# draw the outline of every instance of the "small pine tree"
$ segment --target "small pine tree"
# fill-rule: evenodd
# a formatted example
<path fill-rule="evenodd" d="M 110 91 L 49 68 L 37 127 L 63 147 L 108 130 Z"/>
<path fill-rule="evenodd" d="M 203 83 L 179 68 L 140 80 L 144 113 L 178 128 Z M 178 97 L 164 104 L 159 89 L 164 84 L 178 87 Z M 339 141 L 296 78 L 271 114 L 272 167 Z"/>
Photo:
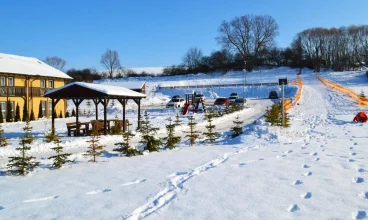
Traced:
<path fill-rule="evenodd" d="M 239 114 L 237 117 L 236 115 L 235 121 L 233 121 L 234 126 L 231 128 L 232 134 L 232 138 L 234 138 L 238 136 L 243 133 L 243 127 L 242 129 L 243 123 L 243 121 L 240 121 L 240 119 Z"/>
<path fill-rule="evenodd" d="M 70 116 L 70 114 L 68 110 L 65 114 L 65 118 L 69 118 Z"/>
<path fill-rule="evenodd" d="M 58 141 L 58 137 L 56 133 L 57 132 L 52 132 L 52 129 L 50 129 L 49 132 L 46 133 L 45 136 L 44 142 L 48 143 L 55 142 L 57 139 Z"/>
<path fill-rule="evenodd" d="M 103 154 L 103 145 L 100 145 L 99 141 L 100 137 L 100 135 L 97 129 L 97 126 L 93 126 L 95 127 L 92 132 L 91 135 L 91 139 L 86 142 L 90 143 L 89 148 L 88 146 L 89 150 L 83 155 L 90 157 L 92 157 L 92 162 L 96 162 L 96 157 L 102 154 Z"/>
<path fill-rule="evenodd" d="M 38 119 L 43 118 L 42 107 L 42 100 L 39 105 Z"/>
<path fill-rule="evenodd" d="M 8 145 L 7 138 L 3 137 L 4 130 L 3 129 L 0 123 L 0 147 L 4 147 Z"/>
<path fill-rule="evenodd" d="M 29 116 L 27 107 L 26 102 L 23 106 L 23 112 L 22 121 L 25 122 L 29 121 Z"/>
<path fill-rule="evenodd" d="M 366 97 L 363 89 L 362 89 L 360 93 L 360 97 L 363 98 L 365 98 Z"/>
<path fill-rule="evenodd" d="M 291 123 L 290 125 L 290 119 L 287 112 L 285 110 L 284 117 L 285 115 L 284 121 L 284 125 L 281 126 L 285 127 L 290 127 Z"/>
<path fill-rule="evenodd" d="M 208 111 L 205 115 L 205 119 L 206 119 L 208 124 L 205 127 L 207 128 L 207 132 L 202 133 L 206 136 L 206 141 L 213 143 L 217 138 L 219 134 L 218 132 L 214 132 L 214 130 L 216 127 L 213 123 L 212 125 L 213 119 L 215 116 L 215 112 L 213 111 Z"/>
<path fill-rule="evenodd" d="M 16 148 L 20 153 L 20 155 L 18 156 L 13 157 L 9 157 L 9 162 L 7 166 L 9 172 L 13 174 L 20 175 L 24 175 L 35 168 L 35 167 L 39 165 L 39 162 L 34 162 L 35 157 L 29 156 L 27 156 L 27 152 L 32 148 L 28 146 L 34 141 L 34 137 L 31 134 L 32 128 L 28 120 L 23 130 L 25 132 L 23 137 L 20 140 L 20 147 Z"/>
<path fill-rule="evenodd" d="M 75 109 L 73 108 L 72 110 L 71 117 L 75 117 L 76 115 Z"/>
<path fill-rule="evenodd" d="M 189 127 L 189 131 L 184 133 L 186 133 L 188 134 L 184 137 L 188 137 L 189 141 L 190 141 L 190 145 L 194 145 L 195 141 L 199 138 L 199 133 L 196 129 L 195 131 L 196 125 L 198 123 L 194 122 L 195 119 L 193 115 L 192 115 L 190 116 L 189 117 L 189 121 L 188 125 Z"/>
<path fill-rule="evenodd" d="M 176 124 L 172 124 L 172 121 L 170 117 L 169 119 L 169 123 L 170 124 L 166 125 L 166 128 L 168 136 L 165 138 L 164 139 L 166 147 L 170 149 L 174 149 L 179 142 L 181 141 L 181 137 L 177 136 L 173 136 L 175 135 L 175 130 Z"/>
<path fill-rule="evenodd" d="M 63 164 L 70 162 L 73 162 L 70 160 L 68 160 L 68 157 L 72 154 L 68 153 L 63 153 L 63 148 L 60 144 L 61 142 L 59 139 L 57 134 L 56 133 L 56 137 L 53 142 L 56 146 L 52 148 L 50 148 L 56 152 L 56 155 L 52 156 L 51 156 L 47 159 L 53 159 L 53 163 L 52 166 L 57 169 L 61 168 Z"/>
<path fill-rule="evenodd" d="M 115 145 L 120 146 L 112 150 L 118 152 L 120 152 L 119 153 L 128 157 L 139 155 L 142 155 L 142 152 L 139 150 L 135 148 L 131 147 L 130 142 L 131 138 L 136 136 L 129 131 L 129 126 L 131 125 L 128 121 L 127 127 L 127 131 L 123 133 L 123 142 L 116 143 Z"/>
<path fill-rule="evenodd" d="M 62 111 L 60 110 L 59 118 L 63 118 Z"/>
<path fill-rule="evenodd" d="M 181 125 L 182 120 L 180 120 L 180 117 L 178 112 L 175 117 L 174 125 L 177 126 Z"/>
<path fill-rule="evenodd" d="M 17 122 L 21 120 L 20 115 L 20 108 L 18 102 L 16 108 L 16 112 L 15 116 L 14 121 Z"/>
<path fill-rule="evenodd" d="M 34 121 L 35 120 L 35 116 L 33 110 L 34 109 L 31 110 L 30 119 L 29 117 L 30 121 Z"/>
<path fill-rule="evenodd" d="M 12 122 L 13 120 L 12 112 L 11 103 L 12 102 L 8 101 L 6 103 L 7 107 L 6 112 L 6 122 Z"/>
<path fill-rule="evenodd" d="M 110 108 L 113 108 L 115 105 L 115 99 L 112 99 L 110 106 Z"/>
<path fill-rule="evenodd" d="M 139 131 L 140 131 L 142 135 L 141 137 L 140 144 L 144 144 L 145 145 L 144 149 L 150 151 L 150 152 L 154 151 L 158 151 L 158 147 L 161 145 L 161 141 L 160 140 L 155 138 L 155 135 L 159 129 L 159 128 L 154 127 L 150 124 L 149 117 L 148 113 L 146 112 L 145 111 L 144 118 L 141 122 L 141 127 Z"/>
<path fill-rule="evenodd" d="M 3 123 L 4 122 L 4 118 L 3 117 L 1 105 L 0 106 L 0 123 Z"/>
<path fill-rule="evenodd" d="M 282 124 L 281 123 L 281 105 L 277 104 L 273 104 L 271 107 L 271 109 L 267 108 L 265 117 L 265 121 L 271 123 L 271 126 L 278 125 Z"/>

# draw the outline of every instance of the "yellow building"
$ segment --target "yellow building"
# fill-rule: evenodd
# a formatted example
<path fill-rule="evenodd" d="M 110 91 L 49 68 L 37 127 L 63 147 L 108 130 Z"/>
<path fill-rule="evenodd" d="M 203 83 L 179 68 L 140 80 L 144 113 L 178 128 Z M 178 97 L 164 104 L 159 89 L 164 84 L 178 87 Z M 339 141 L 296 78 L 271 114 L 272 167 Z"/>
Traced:
<path fill-rule="evenodd" d="M 22 120 L 24 104 L 26 105 L 29 115 L 33 109 L 36 120 L 40 114 L 44 117 L 51 117 L 52 113 L 51 99 L 43 97 L 44 93 L 52 89 L 63 86 L 72 79 L 66 74 L 54 68 L 35 58 L 18 56 L 0 53 L 0 101 L 1 111 L 5 122 L 7 108 L 6 108 L 8 100 L 11 105 L 11 112 L 14 119 L 17 104 L 20 106 L 20 116 Z M 60 112 L 64 118 L 65 117 L 66 107 L 66 100 L 60 100 L 56 106 L 56 113 L 59 118 Z"/>

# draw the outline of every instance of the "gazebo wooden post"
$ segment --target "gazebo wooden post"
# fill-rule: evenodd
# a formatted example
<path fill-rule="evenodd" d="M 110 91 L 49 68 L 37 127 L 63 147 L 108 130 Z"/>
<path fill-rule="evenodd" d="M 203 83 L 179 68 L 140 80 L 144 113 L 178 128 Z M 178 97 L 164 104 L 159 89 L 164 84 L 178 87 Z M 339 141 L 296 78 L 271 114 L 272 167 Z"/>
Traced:
<path fill-rule="evenodd" d="M 107 100 L 105 97 L 103 102 L 104 108 L 104 135 L 107 135 Z"/>
<path fill-rule="evenodd" d="M 95 105 L 95 113 L 96 115 L 95 116 L 97 122 L 98 119 L 98 108 L 99 100 L 95 99 L 93 99 L 93 101 Z"/>
<path fill-rule="evenodd" d="M 55 133 L 55 116 L 54 111 L 55 113 L 55 108 L 56 104 L 60 101 L 60 99 L 56 99 L 56 101 L 53 97 L 52 100 L 52 125 L 51 132 L 53 136 Z"/>
<path fill-rule="evenodd" d="M 123 132 L 127 131 L 126 130 L 125 124 L 126 116 L 126 107 L 127 99 L 123 98 L 116 98 L 123 107 Z"/>
<path fill-rule="evenodd" d="M 79 106 L 84 99 L 72 99 L 74 104 L 75 104 L 76 108 L 76 135 L 79 136 L 80 134 L 80 127 L 78 126 L 79 118 Z"/>
<path fill-rule="evenodd" d="M 141 102 L 141 98 L 134 98 L 136 99 L 132 99 L 135 101 L 138 106 L 138 121 L 137 130 L 140 129 L 140 126 L 141 122 L 140 124 L 141 118 L 141 105 L 140 107 Z"/>

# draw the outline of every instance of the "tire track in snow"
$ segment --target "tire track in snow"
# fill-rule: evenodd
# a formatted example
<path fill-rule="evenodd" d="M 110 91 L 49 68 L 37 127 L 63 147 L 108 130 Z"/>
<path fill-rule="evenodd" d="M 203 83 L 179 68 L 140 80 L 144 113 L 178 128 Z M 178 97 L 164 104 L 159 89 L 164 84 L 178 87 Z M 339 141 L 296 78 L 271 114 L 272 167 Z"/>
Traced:
<path fill-rule="evenodd" d="M 230 158 L 238 154 L 243 153 L 248 151 L 249 147 L 243 148 L 231 153 L 225 153 L 222 157 L 209 161 L 202 165 L 195 168 L 189 172 L 177 172 L 172 174 L 169 179 L 166 183 L 166 187 L 160 191 L 151 199 L 145 204 L 140 207 L 136 208 L 129 216 L 123 217 L 123 219 L 135 220 L 136 219 L 142 219 L 158 211 L 173 202 L 178 196 L 178 195 L 184 188 L 183 184 L 192 178 L 211 169 L 216 167 L 221 164 L 225 162 Z"/>

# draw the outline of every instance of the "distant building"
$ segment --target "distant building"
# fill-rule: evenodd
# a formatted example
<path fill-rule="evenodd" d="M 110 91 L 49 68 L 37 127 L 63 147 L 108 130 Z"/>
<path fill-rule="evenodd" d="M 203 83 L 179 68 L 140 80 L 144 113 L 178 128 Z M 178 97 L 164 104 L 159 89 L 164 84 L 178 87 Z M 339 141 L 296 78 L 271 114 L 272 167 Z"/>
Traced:
<path fill-rule="evenodd" d="M 19 103 L 21 119 L 23 116 L 23 108 L 26 104 L 29 115 L 32 109 L 36 119 L 38 119 L 39 111 L 42 111 L 42 117 L 51 117 L 52 111 L 51 100 L 42 96 L 46 93 L 45 92 L 65 85 L 71 78 L 66 74 L 54 68 L 35 58 L 4 54 L 0 54 L 0 99 L 1 111 L 5 120 L 6 116 L 6 102 L 9 101 L 11 105 L 11 111 L 14 119 L 16 105 Z M 64 117 L 65 116 L 66 108 L 66 100 L 60 100 L 56 106 L 56 113 L 59 117 L 60 111 Z"/>

